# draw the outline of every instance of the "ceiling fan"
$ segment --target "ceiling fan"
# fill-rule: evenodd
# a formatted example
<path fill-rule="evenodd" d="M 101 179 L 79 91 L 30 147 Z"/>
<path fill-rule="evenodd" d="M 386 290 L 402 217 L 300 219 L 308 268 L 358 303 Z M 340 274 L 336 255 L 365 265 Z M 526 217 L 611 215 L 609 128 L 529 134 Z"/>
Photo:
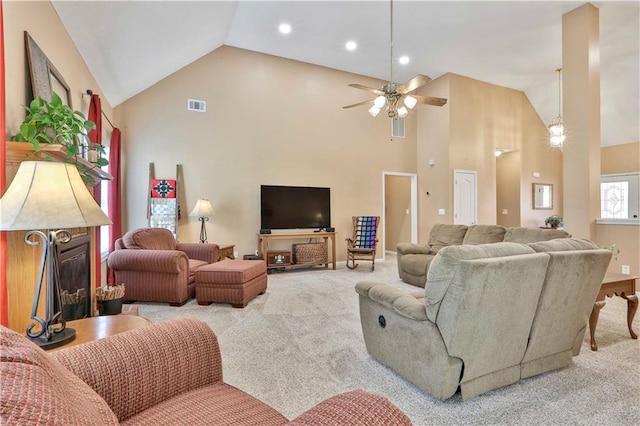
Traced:
<path fill-rule="evenodd" d="M 388 116 L 392 118 L 397 116 L 403 118 L 408 115 L 409 109 L 413 109 L 418 103 L 436 106 L 442 106 L 446 104 L 447 99 L 434 97 L 424 97 L 410 93 L 432 80 L 430 77 L 419 74 L 403 84 L 397 84 L 393 82 L 393 0 L 390 0 L 390 79 L 389 83 L 377 89 L 355 83 L 348 86 L 367 91 L 378 96 L 373 99 L 342 107 L 346 109 L 368 104 L 373 104 L 369 111 L 372 116 L 376 117 L 382 108 L 386 106 Z"/>

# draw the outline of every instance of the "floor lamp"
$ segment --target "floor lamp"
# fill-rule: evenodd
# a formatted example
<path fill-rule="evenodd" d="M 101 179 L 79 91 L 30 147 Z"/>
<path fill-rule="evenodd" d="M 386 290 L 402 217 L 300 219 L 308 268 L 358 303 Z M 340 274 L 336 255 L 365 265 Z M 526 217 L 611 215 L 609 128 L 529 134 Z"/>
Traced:
<path fill-rule="evenodd" d="M 209 216 L 215 215 L 215 212 L 209 200 L 205 199 L 198 199 L 195 207 L 188 216 L 195 217 L 199 217 L 199 221 L 201 221 L 200 243 L 207 243 L 207 234 L 206 229 L 205 222 L 209 220 Z"/>
<path fill-rule="evenodd" d="M 36 247 L 42 243 L 42 251 L 31 315 L 33 322 L 25 332 L 30 339 L 43 348 L 50 348 L 63 344 L 75 337 L 75 329 L 67 328 L 62 313 L 62 305 L 56 247 L 58 243 L 68 243 L 71 239 L 71 234 L 62 228 L 89 227 L 112 224 L 109 219 L 94 200 L 82 179 L 75 165 L 71 164 L 42 161 L 24 161 L 20 165 L 16 175 L 0 201 L 0 231 L 21 231 L 28 230 L 24 238 L 25 244 Z M 45 318 L 39 317 L 37 312 L 43 286 L 46 279 L 45 304 Z"/>

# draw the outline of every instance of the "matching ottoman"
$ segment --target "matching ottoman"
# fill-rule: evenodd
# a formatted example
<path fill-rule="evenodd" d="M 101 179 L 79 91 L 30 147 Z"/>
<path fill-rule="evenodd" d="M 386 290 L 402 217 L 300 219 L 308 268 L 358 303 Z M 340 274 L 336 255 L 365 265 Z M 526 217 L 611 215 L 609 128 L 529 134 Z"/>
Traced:
<path fill-rule="evenodd" d="M 199 305 L 207 305 L 213 302 L 229 303 L 235 308 L 244 308 L 248 302 L 258 295 L 266 292 L 267 283 L 266 263 L 262 260 L 223 260 L 202 267 L 196 270 L 195 275 L 196 298 Z"/>

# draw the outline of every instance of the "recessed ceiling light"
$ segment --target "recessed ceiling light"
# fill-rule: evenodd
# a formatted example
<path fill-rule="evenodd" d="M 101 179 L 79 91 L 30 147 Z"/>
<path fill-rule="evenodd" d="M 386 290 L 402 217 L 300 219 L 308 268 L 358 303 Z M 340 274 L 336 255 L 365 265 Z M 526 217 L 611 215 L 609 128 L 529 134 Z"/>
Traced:
<path fill-rule="evenodd" d="M 278 28 L 281 34 L 289 34 L 291 31 L 291 25 L 290 25 L 286 23 L 281 23 Z"/>
<path fill-rule="evenodd" d="M 407 56 L 403 56 L 399 58 L 399 63 L 403 65 L 405 65 L 409 63 L 410 62 L 410 58 Z"/>
<path fill-rule="evenodd" d="M 345 48 L 349 51 L 352 51 L 356 49 L 357 47 L 357 43 L 354 41 L 349 41 L 345 44 Z"/>

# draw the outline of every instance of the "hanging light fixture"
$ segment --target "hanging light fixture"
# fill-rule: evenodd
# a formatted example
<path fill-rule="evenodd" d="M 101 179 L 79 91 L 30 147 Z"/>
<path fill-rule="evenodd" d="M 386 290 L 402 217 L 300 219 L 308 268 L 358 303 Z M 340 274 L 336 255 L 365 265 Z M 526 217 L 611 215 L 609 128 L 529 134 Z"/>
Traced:
<path fill-rule="evenodd" d="M 436 106 L 442 106 L 446 104 L 447 99 L 434 97 L 425 97 L 411 93 L 431 81 L 430 77 L 419 74 L 403 84 L 394 84 L 393 72 L 393 0 L 390 0 L 390 78 L 389 83 L 379 88 L 374 88 L 358 84 L 349 84 L 349 86 L 378 95 L 373 99 L 349 105 L 343 107 L 344 109 L 373 104 L 368 111 L 371 116 L 376 117 L 382 109 L 386 109 L 387 116 L 391 118 L 398 117 L 403 118 L 408 116 L 410 110 L 414 108 L 418 103 Z M 404 64 L 409 62 L 409 57 L 403 57 L 400 62 Z"/>
<path fill-rule="evenodd" d="M 418 100 L 414 97 L 398 91 L 398 86 L 393 81 L 393 0 L 389 1 L 389 35 L 390 41 L 389 45 L 390 55 L 389 73 L 390 75 L 389 84 L 383 87 L 384 94 L 377 97 L 373 100 L 373 106 L 368 110 L 372 117 L 376 117 L 384 107 L 387 111 L 387 114 L 390 118 L 397 117 L 403 118 L 409 115 L 409 110 L 413 109 L 418 104 Z M 406 59 L 402 63 L 409 63 L 409 57 L 402 57 Z"/>
<path fill-rule="evenodd" d="M 559 112 L 557 117 L 553 120 L 549 126 L 550 138 L 550 147 L 562 147 L 565 140 L 563 121 L 562 112 L 562 96 L 561 75 L 562 67 L 555 70 L 558 74 L 558 91 Z"/>

